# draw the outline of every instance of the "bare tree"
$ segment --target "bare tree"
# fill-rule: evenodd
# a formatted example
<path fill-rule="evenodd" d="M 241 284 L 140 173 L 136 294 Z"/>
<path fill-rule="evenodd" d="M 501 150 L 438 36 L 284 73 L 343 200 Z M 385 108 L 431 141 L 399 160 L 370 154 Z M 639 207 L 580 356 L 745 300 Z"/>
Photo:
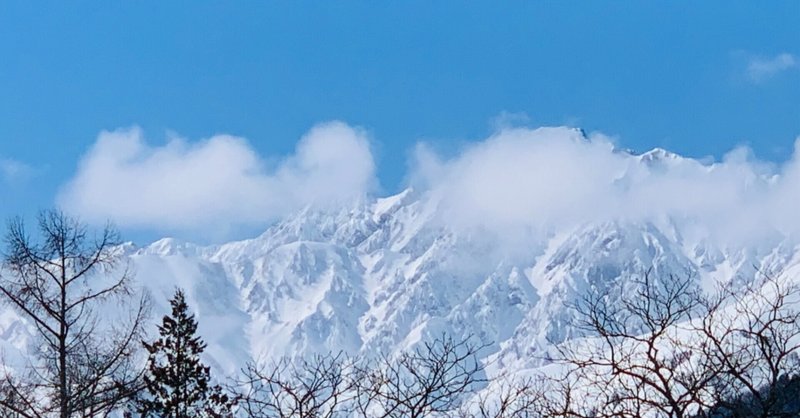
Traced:
<path fill-rule="evenodd" d="M 7 404 L 18 404 L 22 401 L 16 392 L 14 387 L 10 386 L 8 380 L 0 381 L 0 403 L 0 416 L 7 418 L 24 418 L 24 415 L 17 412 L 18 407 L 13 409 L 5 406 Z"/>
<path fill-rule="evenodd" d="M 7 373 L 4 377 L 11 398 L 0 399 L 0 405 L 26 418 L 41 418 L 55 416 L 62 418 L 106 416 L 140 388 L 141 368 L 135 357 L 148 311 L 147 299 L 144 294 L 136 296 L 130 285 L 127 267 L 120 255 L 118 234 L 112 227 L 106 227 L 98 235 L 91 235 L 84 224 L 58 211 L 44 211 L 38 218 L 38 235 L 33 239 L 21 219 L 12 220 L 8 226 L 4 270 L 0 279 L 0 294 L 34 329 L 38 347 L 27 365 L 15 374 Z"/>
<path fill-rule="evenodd" d="M 800 406 L 796 394 L 787 400 L 788 390 L 793 380 L 800 376 L 800 362 L 797 351 L 800 346 L 800 286 L 787 280 L 786 276 L 762 273 L 751 283 L 724 286 L 713 299 L 708 300 L 707 314 L 697 328 L 705 337 L 699 349 L 721 373 L 715 383 L 714 399 L 716 403 L 715 412 L 721 415 L 737 417 L 794 417 L 800 414 Z"/>
<path fill-rule="evenodd" d="M 441 415 L 458 410 L 469 395 L 484 381 L 482 363 L 478 360 L 477 353 L 485 346 L 474 344 L 467 339 L 463 341 L 455 341 L 451 337 L 443 336 L 410 352 L 405 352 L 394 358 L 384 355 L 369 367 L 361 369 L 356 378 L 358 395 L 356 399 L 355 413 L 364 417 L 387 418 L 417 418 Z"/>
<path fill-rule="evenodd" d="M 341 353 L 337 355 L 317 355 L 310 358 L 295 361 L 285 358 L 266 366 L 251 362 L 243 369 L 243 377 L 236 383 L 242 392 L 240 396 L 240 408 L 248 417 L 259 418 L 331 418 L 343 416 L 349 416 L 348 403 L 354 397 L 353 362 Z"/>
<path fill-rule="evenodd" d="M 723 286 L 712 295 L 705 295 L 696 288 L 691 277 L 670 276 L 655 278 L 648 272 L 633 281 L 633 289 L 613 289 L 609 292 L 589 295 L 575 307 L 582 327 L 590 338 L 560 345 L 561 360 L 571 367 L 558 397 L 551 398 L 550 405 L 562 404 L 560 414 L 552 408 L 542 416 L 654 417 L 794 417 L 800 413 L 800 401 L 790 394 L 800 386 L 800 286 L 783 275 L 762 274 L 750 283 L 739 281 Z M 571 400 L 563 401 L 567 392 L 571 393 Z"/>
<path fill-rule="evenodd" d="M 537 379 L 528 378 L 522 379 L 515 379 L 504 376 L 500 376 L 494 379 L 486 389 L 480 392 L 472 399 L 464 404 L 454 416 L 461 418 L 531 418 L 544 416 L 543 393 L 540 389 L 545 387 L 542 383 L 543 378 Z"/>
<path fill-rule="evenodd" d="M 484 380 L 477 354 L 482 347 L 445 336 L 396 357 L 385 355 L 373 361 L 343 363 L 336 357 L 319 357 L 297 365 L 284 360 L 266 369 L 251 365 L 244 371 L 250 392 L 244 395 L 244 409 L 252 417 L 318 417 L 359 416 L 372 418 L 399 417 L 519 418 L 546 417 L 575 418 L 630 417 L 797 417 L 800 401 L 796 396 L 800 381 L 800 285 L 767 274 L 749 284 L 728 285 L 710 296 L 701 292 L 692 276 L 655 276 L 649 271 L 608 290 L 589 294 L 575 306 L 579 325 L 588 337 L 558 345 L 559 360 L 568 366 L 564 375 L 517 380 L 500 377 L 480 393 L 475 391 Z"/>
<path fill-rule="evenodd" d="M 628 417 L 657 416 L 681 418 L 702 415 L 708 408 L 709 390 L 719 373 L 715 365 L 693 350 L 693 335 L 687 325 L 703 313 L 703 296 L 695 287 L 691 277 L 668 276 L 656 278 L 649 271 L 633 279 L 629 288 L 613 288 L 610 292 L 591 294 L 576 306 L 580 327 L 594 337 L 578 343 L 560 345 L 561 359 L 572 367 L 571 373 L 585 395 L 582 399 L 592 404 L 592 415 L 600 417 Z M 565 408 L 568 417 L 570 408 Z"/>

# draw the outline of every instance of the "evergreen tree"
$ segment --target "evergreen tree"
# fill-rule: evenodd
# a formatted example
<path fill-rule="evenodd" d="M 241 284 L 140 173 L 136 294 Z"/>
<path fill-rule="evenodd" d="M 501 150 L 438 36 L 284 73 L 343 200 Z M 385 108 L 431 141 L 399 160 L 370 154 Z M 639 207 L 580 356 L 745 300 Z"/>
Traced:
<path fill-rule="evenodd" d="M 207 345 L 196 335 L 197 323 L 193 315 L 188 313 L 188 309 L 183 292 L 179 288 L 171 300 L 172 312 L 170 317 L 165 315 L 159 328 L 160 338 L 151 343 L 143 343 L 149 354 L 147 368 L 144 379 L 147 396 L 139 401 L 139 412 L 146 417 L 175 418 L 213 418 L 230 416 L 233 402 L 218 385 L 209 386 L 210 376 L 209 367 L 202 363 L 199 357 Z"/>

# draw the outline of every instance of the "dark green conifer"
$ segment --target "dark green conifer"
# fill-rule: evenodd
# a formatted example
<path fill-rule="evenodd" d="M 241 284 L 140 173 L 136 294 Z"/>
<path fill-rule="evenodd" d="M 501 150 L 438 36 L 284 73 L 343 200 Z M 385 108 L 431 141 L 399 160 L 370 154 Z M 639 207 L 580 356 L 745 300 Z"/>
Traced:
<path fill-rule="evenodd" d="M 200 355 L 207 346 L 197 334 L 197 323 L 193 315 L 189 313 L 183 292 L 179 288 L 170 302 L 172 307 L 171 315 L 164 316 L 162 323 L 158 328 L 160 337 L 152 343 L 143 343 L 149 354 L 144 381 L 146 394 L 139 402 L 139 411 L 145 417 L 174 418 L 219 418 L 231 416 L 233 400 L 224 393 L 218 385 L 210 386 L 210 369 L 201 362 Z"/>

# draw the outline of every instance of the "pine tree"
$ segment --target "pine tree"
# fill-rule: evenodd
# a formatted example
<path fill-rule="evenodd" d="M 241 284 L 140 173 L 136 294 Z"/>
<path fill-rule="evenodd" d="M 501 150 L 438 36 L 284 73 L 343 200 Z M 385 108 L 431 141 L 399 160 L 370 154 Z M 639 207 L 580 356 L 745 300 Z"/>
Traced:
<path fill-rule="evenodd" d="M 197 323 L 193 315 L 188 313 L 188 309 L 183 292 L 179 288 L 170 302 L 172 307 L 171 316 L 164 316 L 162 323 L 158 328 L 160 336 L 155 342 L 143 344 L 149 354 L 146 372 L 144 378 L 147 396 L 139 401 L 139 412 L 146 417 L 175 418 L 214 418 L 231 416 L 231 410 L 234 402 L 222 390 L 218 385 L 210 386 L 210 369 L 201 362 L 200 357 L 207 345 L 196 335 Z"/>

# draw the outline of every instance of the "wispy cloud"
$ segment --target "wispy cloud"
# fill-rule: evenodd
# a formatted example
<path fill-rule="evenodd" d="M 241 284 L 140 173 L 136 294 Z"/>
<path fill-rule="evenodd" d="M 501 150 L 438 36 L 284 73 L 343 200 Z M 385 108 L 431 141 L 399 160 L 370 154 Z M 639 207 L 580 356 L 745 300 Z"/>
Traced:
<path fill-rule="evenodd" d="M 502 130 L 483 141 L 470 145 L 457 155 L 443 158 L 424 146 L 418 147 L 412 177 L 418 189 L 428 190 L 437 200 L 444 222 L 455 226 L 488 228 L 500 232 L 499 236 L 510 236 L 521 230 L 564 230 L 590 222 L 621 221 L 644 222 L 676 222 L 698 228 L 725 241 L 747 239 L 778 231 L 786 233 L 800 233 L 800 222 L 792 211 L 800 202 L 800 137 L 796 145 L 794 156 L 781 166 L 756 159 L 747 147 L 735 148 L 716 163 L 681 157 L 659 149 L 642 155 L 636 155 L 617 149 L 613 140 L 601 134 L 584 135 L 575 129 L 561 128 L 515 128 Z"/>
<path fill-rule="evenodd" d="M 747 63 L 746 74 L 749 80 L 755 83 L 760 83 L 781 73 L 790 70 L 800 67 L 800 60 L 794 55 L 787 53 L 782 53 L 772 57 L 751 57 Z"/>
<path fill-rule="evenodd" d="M 734 148 L 718 162 L 680 157 L 660 149 L 639 156 L 619 149 L 613 139 L 599 133 L 589 135 L 572 128 L 546 128 L 502 127 L 486 139 L 470 144 L 456 153 L 443 156 L 422 143 L 417 147 L 408 176 L 413 187 L 436 202 L 442 221 L 455 228 L 486 228 L 497 231 L 499 236 L 514 237 L 515 231 L 568 229 L 590 222 L 620 221 L 668 223 L 677 221 L 696 229 L 700 235 L 720 237 L 723 241 L 749 239 L 777 231 L 800 235 L 800 223 L 794 210 L 800 203 L 800 137 L 792 158 L 780 165 L 758 160 L 747 147 Z M 377 184 L 373 155 L 365 131 L 338 122 L 317 125 L 300 140 L 293 154 L 280 158 L 259 155 L 246 140 L 222 134 L 199 142 L 174 139 L 162 146 L 149 145 L 139 128 L 103 132 L 83 159 L 75 176 L 62 189 L 58 199 L 61 206 L 91 221 L 112 220 L 121 226 L 224 236 L 225 231 L 239 227 L 258 226 L 280 218 L 308 204 L 335 204 L 374 191 Z M 270 169 L 264 161 L 276 161 Z"/>
<path fill-rule="evenodd" d="M 7 183 L 12 183 L 20 181 L 30 176 L 33 172 L 32 167 L 20 161 L 12 159 L 0 157 L 0 178 Z"/>
<path fill-rule="evenodd" d="M 492 128 L 499 131 L 500 130 L 511 128 L 518 126 L 524 126 L 529 124 L 531 120 L 528 114 L 524 112 L 511 112 L 504 110 L 489 121 Z"/>
<path fill-rule="evenodd" d="M 224 235 L 225 230 L 268 222 L 309 204 L 323 204 L 349 198 L 365 193 L 376 185 L 373 158 L 365 132 L 340 122 L 330 122 L 313 127 L 299 142 L 294 154 L 281 158 L 266 158 L 258 154 L 245 139 L 226 135 L 219 135 L 195 143 L 176 137 L 163 146 L 149 145 L 138 127 L 101 133 L 93 146 L 80 162 L 77 173 L 62 189 L 57 199 L 60 206 L 90 221 L 111 220 L 123 227 L 139 227 L 169 230 L 204 231 L 214 235 Z M 271 169 L 265 164 L 267 160 L 279 162 Z"/>

